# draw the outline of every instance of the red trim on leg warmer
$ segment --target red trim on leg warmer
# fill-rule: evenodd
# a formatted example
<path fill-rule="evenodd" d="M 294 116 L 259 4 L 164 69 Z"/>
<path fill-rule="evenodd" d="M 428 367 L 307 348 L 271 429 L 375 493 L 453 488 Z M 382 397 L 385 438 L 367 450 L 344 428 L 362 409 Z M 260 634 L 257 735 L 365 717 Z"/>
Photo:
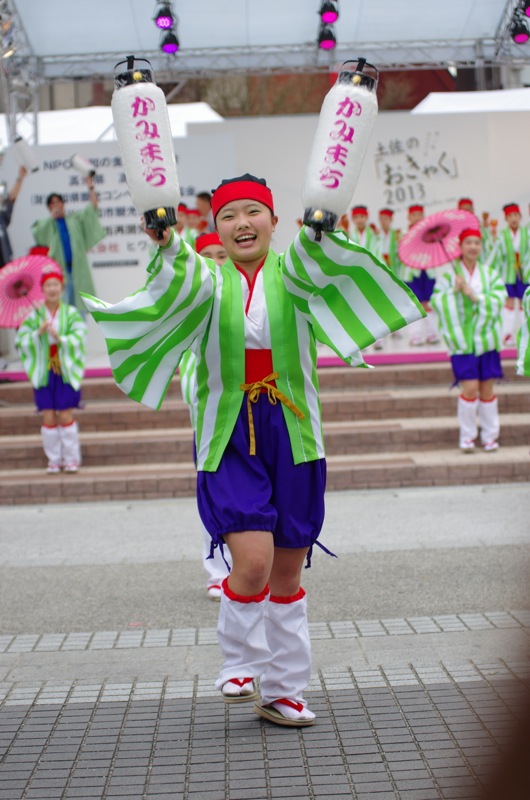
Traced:
<path fill-rule="evenodd" d="M 224 593 L 228 599 L 242 603 L 263 602 L 269 594 L 269 588 L 267 583 L 266 585 L 260 594 L 248 596 L 240 595 L 233 592 L 228 585 L 228 578 L 225 578 L 222 583 L 222 588 Z"/>
<path fill-rule="evenodd" d="M 297 601 L 303 599 L 306 594 L 305 590 L 301 587 L 300 587 L 297 593 L 291 596 L 277 596 L 271 594 L 269 599 L 271 603 L 272 602 L 279 604 L 289 604 Z"/>

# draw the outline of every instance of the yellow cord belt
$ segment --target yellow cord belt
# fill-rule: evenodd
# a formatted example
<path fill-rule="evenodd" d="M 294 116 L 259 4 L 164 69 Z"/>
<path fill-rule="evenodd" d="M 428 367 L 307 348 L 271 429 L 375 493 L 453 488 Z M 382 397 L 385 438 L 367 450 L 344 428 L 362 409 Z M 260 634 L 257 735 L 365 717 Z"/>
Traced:
<path fill-rule="evenodd" d="M 48 366 L 48 370 L 52 370 L 57 375 L 61 374 L 61 366 L 58 349 L 57 345 L 50 345 L 49 352 Z"/>
<path fill-rule="evenodd" d="M 251 456 L 256 454 L 255 432 L 252 411 L 252 403 L 257 403 L 263 388 L 266 390 L 268 399 L 272 405 L 276 405 L 278 400 L 289 408 L 299 419 L 303 419 L 304 415 L 291 400 L 270 383 L 279 377 L 278 372 L 273 372 L 262 380 L 246 384 L 241 384 L 240 388 L 247 393 L 247 404 L 250 446 L 249 452 Z"/>

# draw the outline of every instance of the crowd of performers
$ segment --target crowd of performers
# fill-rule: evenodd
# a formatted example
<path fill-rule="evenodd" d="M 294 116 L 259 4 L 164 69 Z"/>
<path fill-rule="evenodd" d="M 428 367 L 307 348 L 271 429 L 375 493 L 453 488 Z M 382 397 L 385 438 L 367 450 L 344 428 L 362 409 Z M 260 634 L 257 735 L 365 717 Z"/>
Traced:
<path fill-rule="evenodd" d="M 326 467 L 317 371 L 317 340 L 330 347 L 347 365 L 363 366 L 362 350 L 406 326 L 422 324 L 434 310 L 450 354 L 454 375 L 462 390 L 458 403 L 461 450 L 471 452 L 478 438 L 487 453 L 498 448 L 499 422 L 493 383 L 503 376 L 499 355 L 506 335 L 502 329 L 503 308 L 524 305 L 530 312 L 528 232 L 514 203 L 505 208 L 508 229 L 496 235 L 478 224 L 460 234 L 461 258 L 437 270 L 436 276 L 407 272 L 398 257 L 398 232 L 392 228 L 392 210 L 381 209 L 378 229 L 369 225 L 367 208 L 356 206 L 341 227 L 348 229 L 320 236 L 304 225 L 282 256 L 271 250 L 271 239 L 277 223 L 272 192 L 264 180 L 248 174 L 221 182 L 211 198 L 211 218 L 198 236 L 190 231 L 188 208 L 180 207 L 176 226 L 161 233 L 145 229 L 156 248 L 144 287 L 113 306 L 85 293 L 82 298 L 106 340 L 115 381 L 128 396 L 153 408 L 159 408 L 175 371 L 180 367 L 182 390 L 189 406 L 194 435 L 198 509 L 204 527 L 206 564 L 211 562 L 208 595 L 220 601 L 218 634 L 223 661 L 216 684 L 225 703 L 252 703 L 255 714 L 282 726 L 311 726 L 316 718 L 303 697 L 312 672 L 306 597 L 300 582 L 303 565 L 310 566 L 315 546 L 330 554 L 319 538 L 323 523 Z M 53 267 L 41 276 L 45 305 L 31 313 L 17 331 L 17 344 L 43 418 L 42 435 L 50 473 L 76 470 L 80 464 L 79 439 L 72 411 L 79 405 L 86 329 L 81 313 L 63 300 L 64 274 Z M 521 329 L 520 374 L 530 374 L 528 322 Z M 410 226 L 424 215 L 422 207 L 409 208 Z M 427 327 L 425 341 L 434 335 Z"/>

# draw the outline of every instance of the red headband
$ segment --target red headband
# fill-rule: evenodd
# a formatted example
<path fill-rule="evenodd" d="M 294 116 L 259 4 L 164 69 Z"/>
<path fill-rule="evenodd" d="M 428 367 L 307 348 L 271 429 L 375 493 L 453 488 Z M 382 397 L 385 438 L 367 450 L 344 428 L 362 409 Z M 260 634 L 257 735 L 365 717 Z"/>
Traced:
<path fill-rule="evenodd" d="M 262 203 L 266 206 L 274 213 L 273 197 L 269 188 L 263 184 L 255 181 L 241 180 L 221 184 L 213 193 L 211 203 L 214 220 L 221 208 L 232 201 L 245 199 Z"/>
<path fill-rule="evenodd" d="M 408 213 L 422 212 L 423 214 L 425 208 L 421 205 L 411 205 L 408 210 Z"/>
<path fill-rule="evenodd" d="M 516 204 L 509 204 L 505 206 L 504 205 L 503 209 L 505 216 L 506 216 L 511 213 L 520 213 L 520 209 L 518 205 Z"/>
<path fill-rule="evenodd" d="M 201 252 L 206 248 L 213 245 L 223 246 L 221 241 L 217 233 L 214 232 L 210 233 L 200 234 L 195 241 L 195 248 L 197 253 Z"/>
<path fill-rule="evenodd" d="M 379 211 L 379 215 L 382 216 L 394 217 L 393 216 L 394 212 L 390 209 L 384 208 Z"/>
<path fill-rule="evenodd" d="M 62 273 L 58 270 L 53 270 L 42 273 L 40 281 L 41 288 L 45 282 L 49 279 L 53 278 L 58 280 L 62 283 L 64 282 L 64 278 Z"/>
<path fill-rule="evenodd" d="M 473 201 L 469 198 L 463 197 L 465 198 L 461 198 L 458 202 L 458 209 L 463 209 L 461 208 L 465 205 L 473 205 Z"/>
<path fill-rule="evenodd" d="M 469 228 L 470 229 L 465 229 L 459 233 L 459 238 L 460 244 L 466 238 L 474 236 L 480 239 L 482 238 L 481 233 L 479 229 L 475 229 Z"/>
<path fill-rule="evenodd" d="M 352 208 L 351 214 L 352 216 L 357 215 L 369 216 L 368 215 L 368 211 L 366 207 L 362 206 L 356 206 Z"/>

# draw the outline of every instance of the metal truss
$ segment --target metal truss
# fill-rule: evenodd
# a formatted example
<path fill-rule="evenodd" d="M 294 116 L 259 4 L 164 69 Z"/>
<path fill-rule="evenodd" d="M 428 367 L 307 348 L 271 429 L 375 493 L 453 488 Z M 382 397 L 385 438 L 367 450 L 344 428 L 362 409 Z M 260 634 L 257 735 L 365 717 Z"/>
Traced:
<path fill-rule="evenodd" d="M 0 87 L 2 92 L 6 114 L 8 137 L 8 143 L 12 144 L 17 138 L 17 128 L 21 119 L 26 121 L 25 130 L 31 132 L 25 135 L 29 144 L 36 144 L 38 140 L 37 115 L 39 108 L 39 88 L 46 82 L 39 68 L 38 61 L 30 47 L 21 21 L 15 9 L 8 0 L 0 0 Z"/>
<path fill-rule="evenodd" d="M 502 42 L 496 39 L 472 40 L 438 40 L 340 43 L 332 52 L 320 51 L 314 42 L 289 47 L 267 46 L 224 48 L 181 49 L 175 56 L 167 57 L 157 50 L 135 53 L 136 58 L 145 58 L 150 61 L 160 82 L 165 77 L 213 77 L 221 73 L 254 75 L 271 74 L 327 72 L 346 60 L 363 56 L 376 65 L 380 71 L 424 69 L 445 69 L 449 66 L 459 68 L 481 66 L 508 65 L 521 62 L 530 63 L 530 48 L 525 58 L 521 58 L 521 49 L 513 45 L 503 32 Z M 77 79 L 109 78 L 117 61 L 122 60 L 125 54 L 93 53 L 80 55 L 48 57 L 41 59 L 41 69 L 46 81 Z"/>

